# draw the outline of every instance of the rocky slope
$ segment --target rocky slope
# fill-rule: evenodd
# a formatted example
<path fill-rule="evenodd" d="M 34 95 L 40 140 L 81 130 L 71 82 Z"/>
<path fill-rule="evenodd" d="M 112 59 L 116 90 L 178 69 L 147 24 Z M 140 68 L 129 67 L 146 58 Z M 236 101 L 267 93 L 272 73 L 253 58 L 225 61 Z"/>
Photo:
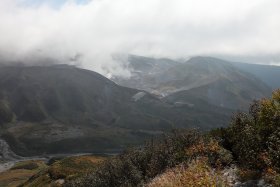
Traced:
<path fill-rule="evenodd" d="M 127 79 L 123 78 L 114 79 L 118 84 L 136 88 L 140 87 L 145 90 L 159 95 L 171 103 L 182 103 L 194 105 L 200 108 L 204 108 L 204 105 L 197 106 L 199 102 L 205 102 L 209 105 L 214 105 L 217 107 L 232 109 L 246 109 L 252 100 L 264 97 L 271 93 L 271 88 L 257 77 L 235 66 L 230 62 L 215 58 L 209 57 L 194 57 L 183 63 L 169 61 L 165 60 L 165 63 L 169 63 L 162 68 L 157 63 L 160 59 L 149 60 L 149 64 L 154 63 L 148 66 L 161 68 L 161 71 L 147 72 L 144 73 L 143 67 L 133 66 L 132 67 L 133 76 Z M 138 57 L 138 61 L 142 60 L 142 63 L 146 62 L 145 58 Z M 133 60 L 128 59 L 131 64 L 135 64 Z M 135 82 L 139 82 L 139 84 L 135 84 Z"/>

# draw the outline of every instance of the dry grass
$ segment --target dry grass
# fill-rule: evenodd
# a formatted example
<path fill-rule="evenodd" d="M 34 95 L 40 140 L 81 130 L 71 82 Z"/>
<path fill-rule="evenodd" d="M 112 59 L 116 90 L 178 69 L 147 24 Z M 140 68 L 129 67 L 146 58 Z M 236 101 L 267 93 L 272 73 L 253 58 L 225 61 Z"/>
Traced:
<path fill-rule="evenodd" d="M 20 185 L 36 187 L 43 186 L 61 186 L 56 184 L 56 180 L 62 178 L 62 179 L 66 178 L 70 178 L 74 177 L 78 175 L 84 174 L 92 170 L 94 166 L 105 159 L 104 157 L 90 156 L 78 156 L 74 157 L 71 157 L 60 160 L 48 167 L 43 161 L 25 161 L 17 163 L 14 167 L 7 171 L 0 174 L 0 187 L 16 187 Z M 32 176 L 33 180 L 29 181 Z"/>
<path fill-rule="evenodd" d="M 92 163 L 92 164 L 96 164 L 101 162 L 105 160 L 107 158 L 105 157 L 99 156 L 85 155 L 83 156 L 71 157 L 76 159 L 74 159 L 76 163 L 78 163 L 82 161 L 88 161 Z"/>
<path fill-rule="evenodd" d="M 34 169 L 17 169 L 15 168 L 2 173 L 0 173 L 0 187 L 15 187 L 23 183 L 29 179 L 29 178 L 35 174 L 40 170 L 43 168 L 47 167 L 46 166 L 43 161 L 24 161 L 16 164 L 16 166 L 23 166 L 31 163 L 32 162 L 38 165 L 38 168 Z"/>
<path fill-rule="evenodd" d="M 216 171 L 209 166 L 208 162 L 206 157 L 194 160 L 187 165 L 181 165 L 176 167 L 172 169 L 167 170 L 165 173 L 157 177 L 150 182 L 146 187 L 187 187 L 185 186 L 192 187 L 222 187 L 229 186 L 226 180 L 219 171 Z"/>
<path fill-rule="evenodd" d="M 13 170 L 2 173 L 1 172 L 0 179 L 0 186 L 3 187 L 5 186 L 10 187 L 15 187 L 24 182 L 30 177 L 36 173 L 34 171 L 19 169 L 21 170 Z"/>
<path fill-rule="evenodd" d="M 93 170 L 96 166 L 99 163 L 106 159 L 105 157 L 93 156 L 87 155 L 89 156 L 77 156 L 65 158 L 54 163 L 52 165 L 33 176 L 31 179 L 24 183 L 23 187 L 44 187 L 49 186 L 54 187 L 58 187 L 62 186 L 65 181 L 74 179 L 75 178 L 79 176 L 84 175 Z M 57 181 L 62 181 L 62 185 L 61 183 Z"/>
<path fill-rule="evenodd" d="M 71 157 L 63 159 L 60 161 L 56 162 L 49 167 L 48 171 L 51 177 L 51 178 L 55 179 L 66 178 L 72 178 L 85 173 L 89 172 L 93 169 L 94 169 L 96 165 L 104 160 L 104 157 L 90 156 L 78 156 L 74 157 Z"/>

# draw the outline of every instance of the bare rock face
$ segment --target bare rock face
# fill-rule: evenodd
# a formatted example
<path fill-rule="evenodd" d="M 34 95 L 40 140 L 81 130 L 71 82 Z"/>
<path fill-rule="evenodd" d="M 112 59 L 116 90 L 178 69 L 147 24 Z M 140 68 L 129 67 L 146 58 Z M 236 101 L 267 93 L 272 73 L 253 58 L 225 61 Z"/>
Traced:
<path fill-rule="evenodd" d="M 11 161 L 16 160 L 20 158 L 20 156 L 16 155 L 10 148 L 10 147 L 5 140 L 0 139 L 0 161 Z"/>
<path fill-rule="evenodd" d="M 262 77 L 258 77 L 256 73 L 252 74 L 242 67 L 237 67 L 234 62 L 225 61 L 220 59 L 208 57 L 194 57 L 185 62 L 180 63 L 175 61 L 164 59 L 157 59 L 134 56 L 130 56 L 128 59 L 128 66 L 131 72 L 130 78 L 114 77 L 110 78 L 120 85 L 147 91 L 156 95 L 174 104 L 185 102 L 195 104 L 197 108 L 204 108 L 204 105 L 197 102 L 205 102 L 218 107 L 236 110 L 247 109 L 252 100 L 262 98 L 270 95 L 271 90 L 270 86 L 271 78 L 267 82 Z M 272 76 L 278 81 L 276 73 Z"/>
<path fill-rule="evenodd" d="M 238 168 L 235 164 L 231 165 L 231 166 L 224 169 L 223 172 L 222 171 L 224 177 L 228 183 L 229 186 L 234 187 L 253 187 L 251 186 L 258 187 L 272 187 L 272 185 L 268 184 L 264 181 L 264 179 L 253 180 L 249 180 L 241 182 L 238 176 L 237 171 L 238 173 Z"/>
<path fill-rule="evenodd" d="M 22 158 L 14 153 L 10 148 L 10 147 L 5 140 L 1 139 L 0 140 L 0 173 L 5 171 L 9 169 L 13 166 L 17 159 L 18 160 Z"/>

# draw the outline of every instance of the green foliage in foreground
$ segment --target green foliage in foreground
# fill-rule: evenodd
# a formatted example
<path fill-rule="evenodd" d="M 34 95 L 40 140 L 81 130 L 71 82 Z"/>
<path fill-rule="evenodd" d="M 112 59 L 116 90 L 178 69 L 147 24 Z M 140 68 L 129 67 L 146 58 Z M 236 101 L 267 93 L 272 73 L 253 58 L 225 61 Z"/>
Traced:
<path fill-rule="evenodd" d="M 215 171 L 223 171 L 230 163 L 235 163 L 238 167 L 238 173 L 240 181 L 257 180 L 261 178 L 266 182 L 275 186 L 280 186 L 280 90 L 274 92 L 271 98 L 257 101 L 252 104 L 248 113 L 239 113 L 234 116 L 229 127 L 214 130 L 207 134 L 203 134 L 195 130 L 175 130 L 171 133 L 157 139 L 152 140 L 142 147 L 129 149 L 119 155 L 103 160 L 88 158 L 69 158 L 58 161 L 51 161 L 49 167 L 40 173 L 30 178 L 23 186 L 36 186 L 43 184 L 50 184 L 55 185 L 57 180 L 61 180 L 65 181 L 64 186 L 69 187 L 79 186 L 94 187 L 127 187 L 141 186 L 149 184 L 156 186 L 163 181 L 152 180 L 161 177 L 172 182 L 172 187 L 176 183 L 177 177 L 177 172 L 181 171 L 184 180 L 176 186 L 193 186 L 186 182 L 194 181 L 191 184 L 203 180 L 203 186 L 212 184 L 209 176 Z M 222 173 L 217 172 L 217 177 L 222 177 L 218 181 L 222 182 L 226 180 Z M 204 174 L 201 180 L 196 178 L 201 172 Z M 33 165 L 28 164 L 20 167 L 28 168 Z M 180 170 L 181 166 L 184 166 L 184 170 Z M 194 162 L 193 168 L 191 167 Z"/>
<path fill-rule="evenodd" d="M 175 131 L 170 135 L 166 135 L 164 138 L 152 141 L 148 143 L 144 147 L 127 150 L 122 154 L 106 161 L 104 163 L 97 167 L 95 171 L 88 175 L 70 182 L 65 186 L 91 186 L 95 187 L 126 186 L 140 186 L 149 180 L 162 173 L 168 169 L 182 163 L 187 162 L 199 157 L 207 157 L 210 165 L 215 166 L 222 164 L 228 164 L 231 160 L 230 153 L 220 147 L 215 146 L 216 144 L 211 140 L 203 136 L 195 130 L 183 130 L 179 131 Z M 212 142 L 208 146 L 208 142 Z"/>
<path fill-rule="evenodd" d="M 251 106 L 248 114 L 244 113 L 239 113 L 235 115 L 229 128 L 219 129 L 212 132 L 213 136 L 220 137 L 223 143 L 224 147 L 231 151 L 240 165 L 247 168 L 252 169 L 256 169 L 262 171 L 271 168 L 279 172 L 280 170 L 280 90 L 276 90 L 273 94 L 271 98 L 267 99 L 263 99 L 259 101 L 255 101 Z"/>
<path fill-rule="evenodd" d="M 263 176 L 270 183 L 275 185 L 279 184 L 280 159 L 280 90 L 273 92 L 272 98 L 256 101 L 252 104 L 248 113 L 239 113 L 234 116 L 230 125 L 228 128 L 217 129 L 212 131 L 208 134 L 202 135 L 196 131 L 191 130 L 187 131 L 176 131 L 171 135 L 166 135 L 163 139 L 152 141 L 142 148 L 128 150 L 122 154 L 106 161 L 89 174 L 66 184 L 66 186 L 92 186 L 96 187 L 117 186 L 140 186 L 156 176 L 163 173 L 168 169 L 201 157 L 206 157 L 209 163 L 212 167 L 219 167 L 231 163 L 232 159 L 231 155 L 240 168 L 240 177 L 253 176 Z"/>

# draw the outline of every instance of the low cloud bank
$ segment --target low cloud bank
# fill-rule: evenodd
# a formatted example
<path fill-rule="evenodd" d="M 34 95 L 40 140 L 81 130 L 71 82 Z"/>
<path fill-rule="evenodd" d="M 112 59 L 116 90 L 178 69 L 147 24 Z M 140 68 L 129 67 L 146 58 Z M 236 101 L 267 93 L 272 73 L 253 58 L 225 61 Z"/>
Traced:
<path fill-rule="evenodd" d="M 279 37 L 280 29 L 280 0 L 256 0 L 252 1 L 236 0 L 225 1 L 221 0 L 140 0 L 93 0 L 82 4 L 72 1 L 67 1 L 57 7 L 44 3 L 40 4 L 33 4 L 27 0 L 0 0 L 0 60 L 7 63 L 16 62 L 22 62 L 32 64 L 64 63 L 77 65 L 104 74 L 110 73 L 129 76 L 129 71 L 111 57 L 117 54 L 134 54 L 146 56 L 180 58 L 197 55 L 229 55 L 234 56 L 268 54 L 280 54 L 280 41 Z M 125 59 L 125 55 L 121 55 L 121 59 Z"/>

